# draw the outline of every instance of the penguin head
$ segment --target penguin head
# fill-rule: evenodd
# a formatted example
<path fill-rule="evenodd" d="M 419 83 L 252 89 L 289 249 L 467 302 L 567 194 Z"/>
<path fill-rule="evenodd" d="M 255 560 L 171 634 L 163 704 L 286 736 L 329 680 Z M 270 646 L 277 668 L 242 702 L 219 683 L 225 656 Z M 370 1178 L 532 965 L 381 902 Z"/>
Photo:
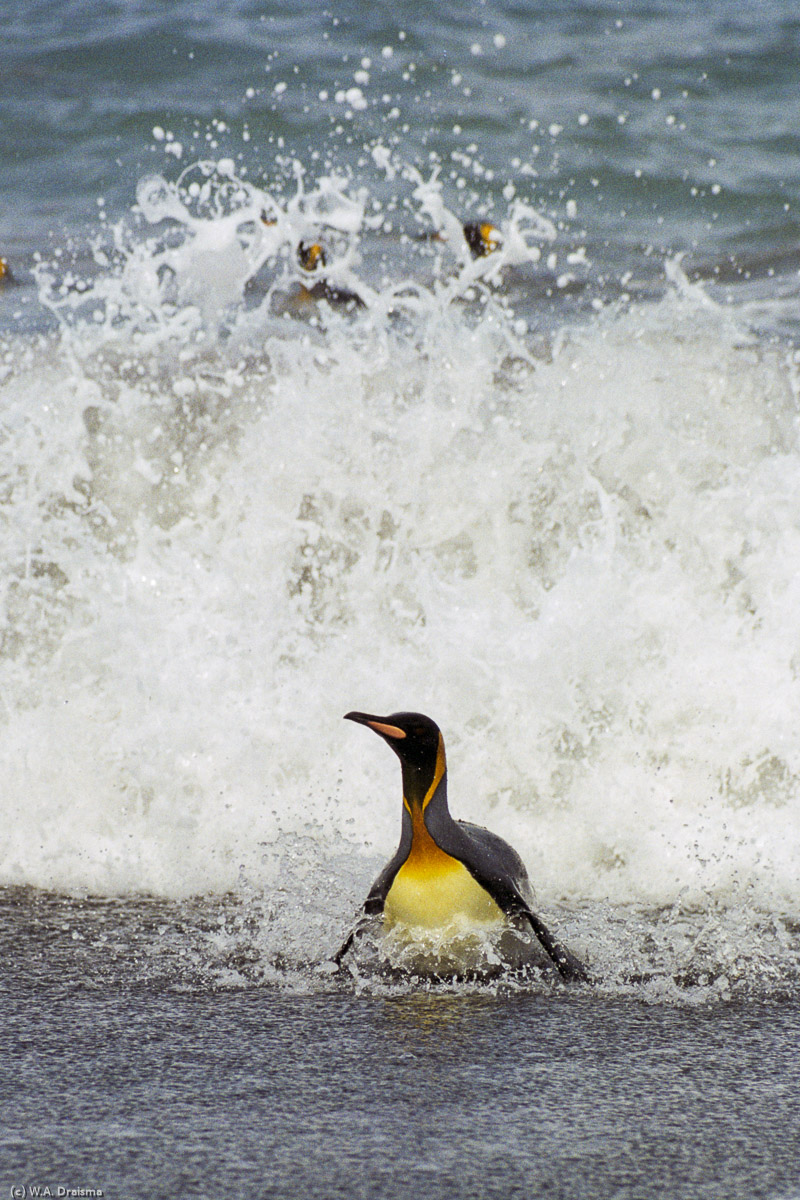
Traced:
<path fill-rule="evenodd" d="M 464 235 L 473 257 L 484 257 L 491 253 L 498 248 L 501 235 L 495 226 L 485 221 L 464 223 L 463 229 Z"/>
<path fill-rule="evenodd" d="M 297 248 L 298 259 L 302 268 L 307 271 L 312 272 L 326 265 L 326 256 L 323 246 L 317 242 L 310 243 L 301 240 Z"/>
<path fill-rule="evenodd" d="M 439 754 L 444 754 L 440 730 L 434 721 L 421 713 L 401 712 L 382 717 L 358 712 L 348 712 L 344 718 L 367 726 L 380 735 L 395 752 L 404 766 L 432 776 L 436 770 Z"/>

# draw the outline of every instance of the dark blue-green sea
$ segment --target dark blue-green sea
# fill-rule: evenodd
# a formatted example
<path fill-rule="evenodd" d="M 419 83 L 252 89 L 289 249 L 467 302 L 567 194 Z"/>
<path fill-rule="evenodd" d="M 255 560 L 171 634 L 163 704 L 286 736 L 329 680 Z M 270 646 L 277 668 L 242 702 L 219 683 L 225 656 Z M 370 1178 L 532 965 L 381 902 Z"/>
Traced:
<path fill-rule="evenodd" d="M 789 0 L 497 0 L 469 5 L 175 0 L 4 0 L 0 85 L 0 1193 L 13 1197 L 96 1195 L 122 1200 L 371 1198 L 484 1200 L 800 1200 L 800 9 Z M 402 800 L 398 763 L 377 738 L 340 718 L 351 711 L 428 713 L 445 734 L 452 814 L 500 833 L 525 859 L 542 919 L 591 969 L 591 983 L 565 985 L 552 971 L 514 969 L 490 935 L 467 971 L 427 945 L 422 961 L 378 927 L 336 968 L 332 959 L 399 836 Z"/>

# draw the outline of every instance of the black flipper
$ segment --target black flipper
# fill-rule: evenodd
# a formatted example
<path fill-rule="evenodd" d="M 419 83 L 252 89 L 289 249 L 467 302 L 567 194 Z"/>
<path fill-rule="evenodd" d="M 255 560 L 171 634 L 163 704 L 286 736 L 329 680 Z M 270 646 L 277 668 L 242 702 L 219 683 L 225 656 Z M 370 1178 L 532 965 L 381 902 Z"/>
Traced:
<path fill-rule="evenodd" d="M 407 858 L 410 851 L 412 834 L 410 820 L 406 821 L 405 813 L 400 845 L 394 856 L 375 880 L 362 907 L 358 920 L 332 959 L 338 968 L 356 939 L 369 927 L 373 918 L 383 913 L 385 901 L 397 873 Z"/>
<path fill-rule="evenodd" d="M 518 910 L 519 914 L 528 921 L 540 943 L 553 962 L 562 978 L 569 982 L 591 982 L 591 976 L 588 970 L 580 960 L 554 938 L 539 917 L 528 908 Z"/>
<path fill-rule="evenodd" d="M 350 932 L 337 952 L 332 957 L 332 961 L 336 964 L 337 968 L 340 967 L 343 959 L 350 949 L 356 939 L 363 931 L 367 924 L 367 919 L 360 919 Z"/>

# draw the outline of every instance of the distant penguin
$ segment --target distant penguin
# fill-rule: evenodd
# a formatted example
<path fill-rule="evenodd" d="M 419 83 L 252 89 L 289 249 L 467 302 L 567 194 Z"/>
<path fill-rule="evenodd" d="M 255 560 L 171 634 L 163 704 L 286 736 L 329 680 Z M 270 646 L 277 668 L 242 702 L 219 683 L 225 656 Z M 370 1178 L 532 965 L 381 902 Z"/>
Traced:
<path fill-rule="evenodd" d="M 485 257 L 498 249 L 503 235 L 494 225 L 487 221 L 474 221 L 465 223 L 461 227 L 464 238 L 473 258 Z M 419 234 L 419 240 L 428 241 L 449 241 L 447 235 L 440 230 Z"/>
<path fill-rule="evenodd" d="M 13 278 L 10 268 L 7 261 L 4 257 L 0 256 L 0 285 L 12 282 Z"/>
<path fill-rule="evenodd" d="M 584 982 L 590 978 L 586 967 L 553 937 L 533 910 L 531 889 L 525 866 L 516 851 L 496 835 L 479 826 L 453 819 L 448 809 L 446 763 L 443 737 L 436 723 L 420 713 L 402 712 L 383 717 L 350 711 L 344 718 L 368 726 L 386 741 L 399 757 L 402 769 L 403 801 L 401 841 L 396 853 L 376 879 L 363 906 L 361 917 L 333 959 L 339 965 L 371 918 L 382 915 L 385 925 L 432 930 L 448 926 L 456 918 L 484 927 L 510 924 L 516 929 L 530 928 L 564 980 Z"/>
<path fill-rule="evenodd" d="M 481 222 L 469 222 L 463 225 L 464 236 L 474 258 L 485 257 L 497 249 L 499 245 L 500 234 L 496 227 L 489 222 L 483 221 Z"/>
<path fill-rule="evenodd" d="M 357 293 L 333 284 L 327 278 L 323 277 L 311 286 L 303 284 L 303 291 L 314 300 L 323 300 L 336 307 L 365 308 L 364 302 Z M 309 273 L 314 273 L 322 270 L 326 264 L 325 250 L 320 243 L 300 241 L 297 248 L 298 261 L 303 270 Z"/>

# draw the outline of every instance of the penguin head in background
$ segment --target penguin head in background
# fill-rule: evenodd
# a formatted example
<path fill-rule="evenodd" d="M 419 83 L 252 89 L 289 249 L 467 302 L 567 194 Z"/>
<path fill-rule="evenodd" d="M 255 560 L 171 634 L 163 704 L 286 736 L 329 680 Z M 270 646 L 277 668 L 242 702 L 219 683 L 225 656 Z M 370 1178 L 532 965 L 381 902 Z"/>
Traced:
<path fill-rule="evenodd" d="M 493 224 L 485 222 L 469 222 L 463 225 L 464 236 L 474 258 L 484 257 L 496 250 L 500 243 L 500 232 Z"/>
<path fill-rule="evenodd" d="M 323 246 L 317 242 L 310 243 L 304 241 L 300 241 L 297 248 L 298 261 L 303 269 L 309 272 L 313 272 L 326 265 L 326 256 Z"/>
<path fill-rule="evenodd" d="M 409 800 L 432 796 L 434 782 L 438 784 L 445 771 L 445 756 L 443 738 L 435 722 L 423 714 L 412 712 L 400 712 L 383 717 L 357 712 L 349 712 L 344 718 L 367 726 L 377 733 L 389 744 L 401 761 L 405 794 Z"/>

